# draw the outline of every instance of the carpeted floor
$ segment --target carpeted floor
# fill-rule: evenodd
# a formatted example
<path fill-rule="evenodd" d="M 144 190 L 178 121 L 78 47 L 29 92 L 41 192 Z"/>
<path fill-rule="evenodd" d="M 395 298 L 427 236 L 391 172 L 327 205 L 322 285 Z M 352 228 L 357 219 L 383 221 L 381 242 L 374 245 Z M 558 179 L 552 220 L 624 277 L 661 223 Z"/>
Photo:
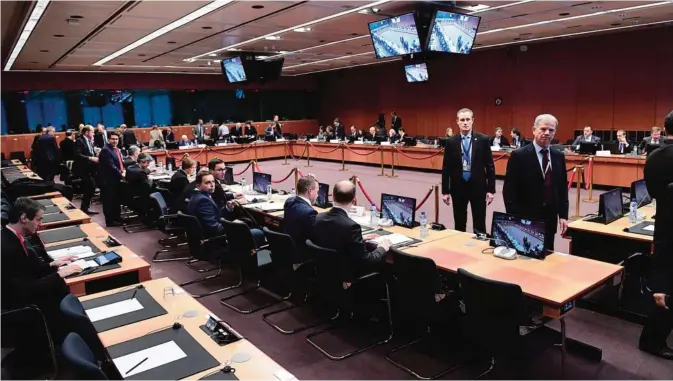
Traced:
<path fill-rule="evenodd" d="M 596 364 L 569 354 L 564 375 L 561 371 L 560 353 L 558 349 L 548 346 L 536 352 L 534 357 L 520 370 L 519 377 L 534 379 L 673 379 L 673 362 L 656 358 L 637 349 L 641 326 L 584 310 L 577 309 L 566 318 L 568 336 L 603 349 L 603 361 Z M 292 335 L 283 335 L 262 321 L 261 315 L 275 307 L 248 315 L 238 314 L 220 304 L 220 299 L 227 294 L 217 294 L 199 300 L 218 316 L 227 321 L 249 340 L 299 379 L 411 379 L 412 377 L 387 361 L 383 355 L 396 345 L 391 343 L 370 350 L 344 361 L 331 361 L 305 342 L 305 335 L 318 329 L 316 328 Z M 353 175 L 359 176 L 367 192 L 378 204 L 382 192 L 414 197 L 420 202 L 432 185 L 440 182 L 440 174 L 401 170 L 396 172 L 398 178 L 378 177 L 380 168 L 347 164 L 347 172 L 339 172 L 340 164 L 312 161 L 313 168 L 305 168 L 305 161 L 284 166 L 281 161 L 260 161 L 261 171 L 272 174 L 274 179 L 284 178 L 295 165 L 305 174 L 311 172 L 322 182 L 330 184 Z M 109 228 L 110 232 L 149 262 L 155 251 L 161 248 L 156 240 L 165 236 L 161 232 L 153 231 L 128 235 L 120 228 Z M 188 268 L 182 262 L 152 263 L 152 278 L 169 277 L 178 283 L 203 276 Z M 484 369 L 482 364 L 463 367 L 443 377 L 450 379 L 474 378 Z M 190 286 L 189 291 L 195 293 L 224 286 L 226 279 Z M 440 222 L 452 229 L 453 224 L 451 207 L 440 204 Z M 501 191 L 503 182 L 499 180 L 496 198 L 488 211 L 504 211 Z M 463 351 L 461 342 L 447 342 L 445 346 L 454 348 L 454 354 L 448 356 L 444 363 L 458 359 Z M 582 202 L 580 209 L 582 215 L 595 212 L 598 204 Z M 434 215 L 433 195 L 421 209 L 432 219 Z M 568 241 L 557 235 L 556 249 L 563 252 L 568 250 Z M 512 373 L 504 372 L 490 374 L 491 378 L 512 378 Z M 292 176 L 285 183 L 278 184 L 278 188 L 288 190 L 293 186 Z M 408 358 L 417 365 L 431 362 L 413 356 Z M 93 220 L 104 226 L 102 215 L 96 215 Z M 361 205 L 367 203 L 358 189 L 358 197 Z M 573 189 L 569 194 L 573 206 L 575 194 Z M 242 170 L 244 165 L 239 163 L 233 172 Z M 95 205 L 94 210 L 101 211 L 101 205 Z M 558 330 L 558 324 L 554 322 L 549 324 Z M 252 175 L 248 171 L 246 177 L 249 182 Z M 491 226 L 489 216 L 486 226 Z M 581 198 L 587 198 L 584 191 Z M 673 344 L 670 336 L 668 344 Z"/>

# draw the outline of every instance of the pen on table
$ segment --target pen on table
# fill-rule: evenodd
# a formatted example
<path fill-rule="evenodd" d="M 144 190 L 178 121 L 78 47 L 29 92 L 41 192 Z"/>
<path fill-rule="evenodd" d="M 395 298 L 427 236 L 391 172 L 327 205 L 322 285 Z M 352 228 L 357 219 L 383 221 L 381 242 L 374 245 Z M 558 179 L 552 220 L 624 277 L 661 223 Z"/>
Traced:
<path fill-rule="evenodd" d="M 127 375 L 142 364 L 146 361 L 147 361 L 149 357 L 146 357 L 126 372 L 125 375 Z"/>
<path fill-rule="evenodd" d="M 134 299 L 138 290 L 138 288 L 136 288 L 133 293 L 131 298 L 129 299 Z"/>

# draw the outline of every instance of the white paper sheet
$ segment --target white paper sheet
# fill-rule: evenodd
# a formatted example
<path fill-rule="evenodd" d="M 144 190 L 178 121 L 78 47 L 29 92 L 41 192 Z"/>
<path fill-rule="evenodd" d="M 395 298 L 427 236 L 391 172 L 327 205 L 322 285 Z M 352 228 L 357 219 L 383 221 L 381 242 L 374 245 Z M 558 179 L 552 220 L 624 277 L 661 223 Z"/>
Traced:
<path fill-rule="evenodd" d="M 648 231 L 654 232 L 655 226 L 654 224 L 648 226 L 644 228 L 643 229 L 643 230 Z"/>
<path fill-rule="evenodd" d="M 87 246 L 79 245 L 81 246 L 76 246 L 62 249 L 47 251 L 47 253 L 51 258 L 55 260 L 67 256 L 75 256 L 79 259 L 89 257 L 94 255 L 91 247 Z"/>
<path fill-rule="evenodd" d="M 113 360 L 114 364 L 120 372 L 123 378 L 126 378 L 145 371 L 153 369 L 178 360 L 187 357 L 186 353 L 173 341 L 171 341 L 136 352 L 122 356 Z M 145 358 L 148 359 L 132 371 L 128 372 L 131 369 Z"/>
<path fill-rule="evenodd" d="M 391 241 L 392 245 L 394 245 L 411 241 L 412 239 L 404 235 L 396 233 L 392 233 L 394 234 L 384 235 L 380 236 L 372 241 L 378 244 L 385 238 L 389 239 Z"/>
<path fill-rule="evenodd" d="M 107 305 L 86 310 L 86 312 L 92 322 L 94 322 L 118 316 L 140 310 L 144 308 L 140 302 L 135 298 L 131 299 L 125 300 L 119 302 L 113 303 Z"/>
<path fill-rule="evenodd" d="M 87 269 L 93 267 L 97 267 L 99 266 L 96 262 L 92 260 L 87 260 L 82 259 L 74 261 L 73 260 L 72 264 L 76 265 L 83 269 Z"/>

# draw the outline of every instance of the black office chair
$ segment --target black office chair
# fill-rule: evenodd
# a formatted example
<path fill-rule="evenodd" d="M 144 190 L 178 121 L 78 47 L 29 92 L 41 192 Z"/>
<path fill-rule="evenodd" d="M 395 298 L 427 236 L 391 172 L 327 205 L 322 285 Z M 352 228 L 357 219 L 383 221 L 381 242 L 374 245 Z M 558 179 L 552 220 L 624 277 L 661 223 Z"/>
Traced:
<path fill-rule="evenodd" d="M 157 212 L 158 218 L 156 228 L 169 236 L 166 238 L 159 239 L 159 243 L 166 248 L 156 251 L 152 259 L 155 263 L 185 260 L 191 259 L 189 257 L 175 257 L 158 259 L 159 255 L 170 252 L 183 251 L 188 249 L 187 243 L 184 238 L 185 234 L 184 228 L 176 224 L 177 220 L 177 214 L 168 214 L 168 207 L 161 192 L 155 192 L 150 195 L 151 209 Z M 167 245 L 166 242 L 172 243 Z"/>
<path fill-rule="evenodd" d="M 652 293 L 648 286 L 649 275 L 651 271 L 652 259 L 650 255 L 645 255 L 641 253 L 634 253 L 619 264 L 624 266 L 624 270 L 622 280 L 619 286 L 618 299 L 621 305 L 624 306 L 630 301 L 642 300 L 643 295 Z"/>
<path fill-rule="evenodd" d="M 44 365 L 35 361 L 35 353 L 32 353 L 32 347 L 41 343 L 32 342 L 28 343 L 24 342 L 27 338 L 23 333 L 25 329 L 40 331 L 39 336 L 44 337 L 44 345 L 48 347 L 50 358 L 50 366 L 48 379 L 55 379 L 58 373 L 58 363 L 56 357 L 56 350 L 45 316 L 38 307 L 32 305 L 12 310 L 2 311 L 0 319 L 2 327 L 2 348 L 15 348 L 15 351 L 5 355 L 4 350 L 3 351 L 2 365 L 3 379 L 16 379 L 23 378 L 18 375 L 26 370 L 21 366 L 17 366 L 18 370 L 9 365 L 13 360 L 25 355 L 31 356 L 31 362 L 37 367 Z M 17 354 L 16 349 L 21 347 L 22 343 L 31 345 L 31 353 L 25 353 Z"/>
<path fill-rule="evenodd" d="M 393 309 L 393 316 L 398 328 L 398 334 L 401 331 L 414 339 L 391 350 L 385 356 L 388 361 L 419 379 L 434 379 L 442 376 L 458 368 L 462 363 L 455 364 L 437 373 L 427 376 L 420 373 L 393 359 L 393 354 L 427 339 L 435 339 L 437 335 L 432 332 L 432 327 L 446 322 L 448 316 L 441 316 L 440 304 L 454 302 L 451 297 L 454 290 L 443 290 L 440 277 L 435 263 L 432 259 L 413 255 L 405 253 L 392 247 L 393 271 L 395 279 L 395 303 L 398 307 Z"/>
<path fill-rule="evenodd" d="M 61 348 L 63 356 L 66 361 L 71 367 L 74 374 L 74 379 L 89 380 L 107 380 L 108 378 L 98 365 L 95 357 L 91 350 L 83 339 L 77 333 L 69 333 L 66 337 Z"/>
<path fill-rule="evenodd" d="M 470 273 L 464 269 L 458 268 L 458 275 L 466 316 L 464 333 L 474 347 L 474 353 L 488 356 L 490 360 L 490 367 L 476 378 L 479 378 L 489 373 L 494 369 L 497 357 L 509 355 L 520 356 L 523 348 L 523 342 L 519 327 L 528 323 L 528 317 L 521 287 L 517 285 L 484 278 Z"/>
<path fill-rule="evenodd" d="M 217 270 L 215 274 L 198 279 L 181 283 L 180 286 L 185 286 L 221 277 L 224 264 L 223 257 L 227 256 L 226 241 L 227 236 L 223 235 L 207 238 L 203 235 L 203 230 L 199 221 L 196 217 L 178 212 L 177 215 L 177 221 L 180 226 L 184 227 L 189 251 L 192 259 L 185 264 L 192 269 L 200 273 L 209 272 Z M 237 283 L 223 288 L 192 296 L 198 298 L 222 292 L 239 287 L 242 283 L 242 276 L 239 268 L 239 279 Z M 205 268 L 199 268 L 193 265 L 195 262 L 207 262 L 216 266 Z"/>
<path fill-rule="evenodd" d="M 313 263 L 309 260 L 302 263 L 295 254 L 296 249 L 292 239 L 289 235 L 276 232 L 264 227 L 263 230 L 270 248 L 272 261 L 273 266 L 280 269 L 287 284 L 289 282 L 289 289 L 292 294 L 296 294 L 302 287 L 306 290 L 303 295 L 302 301 L 262 315 L 262 317 L 265 322 L 280 332 L 286 334 L 291 334 L 302 331 L 320 324 L 323 320 L 319 319 L 315 321 L 296 328 L 282 328 L 271 320 L 270 317 L 274 316 L 301 306 L 307 303 L 309 295 L 308 288 L 309 279 L 314 271 Z"/>
<path fill-rule="evenodd" d="M 279 303 L 287 299 L 292 295 L 290 293 L 277 299 L 249 309 L 242 309 L 229 302 L 234 299 L 259 289 L 261 285 L 262 278 L 259 271 L 261 267 L 268 267 L 272 269 L 282 270 L 283 265 L 291 264 L 291 259 L 286 256 L 287 253 L 280 252 L 274 257 L 267 248 L 268 244 L 258 247 L 248 225 L 243 222 L 235 222 L 222 220 L 227 232 L 228 237 L 236 237 L 236 239 L 229 239 L 229 259 L 233 261 L 242 271 L 242 278 L 244 283 L 253 282 L 253 286 L 235 294 L 226 297 L 221 300 L 221 304 L 237 312 L 244 314 L 249 314 Z M 279 262 L 278 267 L 271 259 L 278 258 Z"/>
<path fill-rule="evenodd" d="M 354 310 L 353 290 L 357 285 L 366 280 L 370 280 L 381 275 L 375 272 L 358 277 L 354 275 L 354 271 L 347 260 L 348 256 L 333 250 L 317 246 L 310 239 L 305 242 L 309 252 L 314 261 L 316 269 L 317 289 L 320 300 L 324 304 L 323 309 L 331 316 L 330 320 L 334 321 L 340 318 L 346 321 L 352 319 Z M 331 360 L 342 360 L 363 352 L 369 349 L 389 342 L 393 337 L 393 329 L 389 289 L 387 283 L 383 280 L 386 291 L 386 300 L 388 311 L 389 336 L 382 340 L 378 340 L 373 343 L 344 354 L 337 355 L 329 353 L 314 341 L 315 338 L 337 327 L 337 325 L 333 325 L 327 328 L 311 334 L 306 337 L 307 342 Z"/>
<path fill-rule="evenodd" d="M 415 140 L 422 141 L 426 138 L 425 137 L 424 135 L 417 135 L 415 138 L 417 139 Z"/>
<path fill-rule="evenodd" d="M 60 310 L 69 320 L 69 330 L 76 333 L 84 340 L 94 356 L 95 360 L 101 363 L 107 363 L 107 357 L 105 349 L 98 336 L 98 332 L 90 320 L 78 298 L 71 294 L 67 294 L 62 300 L 60 304 Z"/>

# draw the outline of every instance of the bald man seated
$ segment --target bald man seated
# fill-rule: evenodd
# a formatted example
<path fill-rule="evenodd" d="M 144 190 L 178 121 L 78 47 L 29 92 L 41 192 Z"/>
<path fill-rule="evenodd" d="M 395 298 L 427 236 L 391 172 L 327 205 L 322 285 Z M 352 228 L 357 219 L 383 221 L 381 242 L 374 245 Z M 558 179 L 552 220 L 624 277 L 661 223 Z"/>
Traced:
<path fill-rule="evenodd" d="M 355 186 L 352 182 L 345 180 L 337 183 L 333 189 L 334 207 L 328 211 L 317 215 L 312 235 L 312 242 L 321 247 L 335 250 L 343 255 L 347 255 L 352 267 L 357 273 L 364 274 L 377 270 L 378 266 L 384 262 L 386 253 L 391 245 L 389 239 L 383 239 L 375 249 L 371 251 L 366 247 L 362 234 L 361 226 L 348 216 L 348 210 L 356 203 Z"/>

